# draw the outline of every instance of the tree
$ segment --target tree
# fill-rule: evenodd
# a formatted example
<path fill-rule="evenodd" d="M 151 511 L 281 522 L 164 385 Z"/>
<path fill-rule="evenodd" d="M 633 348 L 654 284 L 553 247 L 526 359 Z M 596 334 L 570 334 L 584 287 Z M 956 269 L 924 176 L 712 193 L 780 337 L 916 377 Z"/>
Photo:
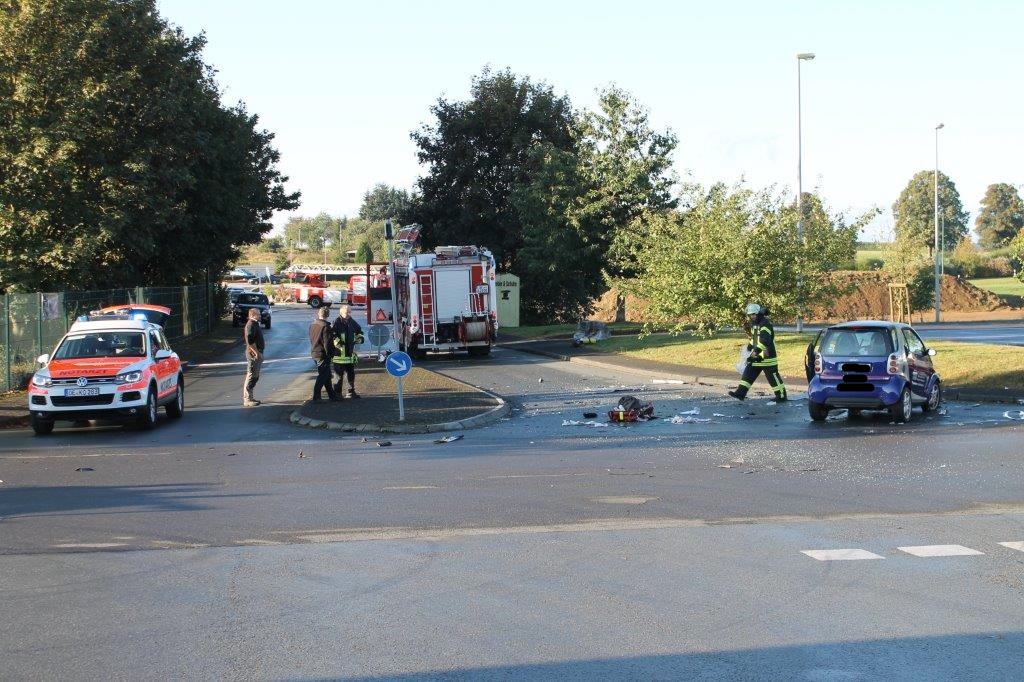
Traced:
<path fill-rule="evenodd" d="M 525 226 L 514 204 L 514 193 L 532 182 L 537 171 L 538 156 L 530 151 L 537 145 L 548 145 L 555 150 L 574 151 L 573 127 L 574 117 L 569 98 L 555 95 L 550 86 L 519 77 L 507 70 L 495 73 L 486 69 L 472 80 L 470 100 L 449 101 L 442 98 L 430 109 L 435 121 L 410 134 L 418 149 L 418 159 L 429 170 L 418 182 L 419 192 L 405 218 L 425 225 L 422 241 L 427 248 L 440 244 L 473 244 L 489 247 L 502 270 L 514 272 L 519 270 L 519 251 L 523 247 Z"/>
<path fill-rule="evenodd" d="M 984 260 L 980 251 L 969 238 L 963 238 L 953 250 L 949 257 L 950 266 L 956 270 L 958 274 L 966 278 L 971 278 L 976 277 L 978 272 L 984 265 Z"/>
<path fill-rule="evenodd" d="M 884 261 L 884 271 L 889 274 L 892 282 L 906 284 L 908 288 L 909 302 L 912 310 L 919 311 L 932 307 L 934 303 L 934 261 L 927 255 L 919 242 L 908 237 L 898 238 L 886 247 Z"/>
<path fill-rule="evenodd" d="M 934 171 L 921 171 L 913 176 L 892 207 L 897 239 L 908 240 L 928 248 L 930 254 L 934 247 L 935 213 Z M 969 214 L 963 208 L 959 195 L 953 182 L 943 173 L 939 171 L 939 216 L 944 245 L 955 245 L 967 235 Z"/>
<path fill-rule="evenodd" d="M 624 291 L 648 300 L 653 323 L 680 332 L 686 323 L 695 325 L 699 333 L 709 333 L 724 325 L 742 323 L 744 304 L 755 301 L 767 306 L 778 319 L 793 318 L 803 305 L 822 304 L 838 292 L 826 274 L 853 257 L 857 231 L 874 216 L 873 210 L 847 226 L 842 218 L 830 216 L 817 200 L 804 221 L 805 242 L 796 240 L 796 208 L 771 192 L 717 184 L 707 189 L 694 184 L 685 188 L 683 201 L 689 208 L 684 214 L 670 209 L 638 217 L 646 232 L 646 246 L 632 245 L 638 270 L 636 278 L 622 282 Z M 798 277 L 803 283 L 798 291 Z"/>
<path fill-rule="evenodd" d="M 380 222 L 399 217 L 407 212 L 410 199 L 408 192 L 383 183 L 378 183 L 370 190 L 365 193 L 359 212 L 359 217 L 365 220 Z"/>
<path fill-rule="evenodd" d="M 115 287 L 152 283 L 171 284 L 195 280 L 206 270 L 219 269 L 239 255 L 239 245 L 259 243 L 274 211 L 296 208 L 299 195 L 285 192 L 271 133 L 258 129 L 258 120 L 241 105 L 223 107 L 210 69 L 201 60 L 204 38 L 188 38 L 160 18 L 153 0 L 26 0 L 6 3 L 0 14 L 0 147 L 0 195 L 0 286 L 32 290 Z"/>
<path fill-rule="evenodd" d="M 975 221 L 975 230 L 978 235 L 981 248 L 994 249 L 1006 246 L 1024 229 L 1024 203 L 1014 186 L 1006 183 L 996 183 L 988 186 L 981 202 L 980 209 Z"/>
<path fill-rule="evenodd" d="M 373 252 L 368 241 L 363 241 L 358 248 L 355 259 L 357 263 L 364 263 L 373 262 L 374 258 Z"/>
<path fill-rule="evenodd" d="M 592 211 L 601 214 L 606 230 L 612 235 L 611 250 L 607 265 L 613 277 L 629 276 L 635 269 L 635 263 L 631 261 L 629 243 L 643 234 L 643 230 L 636 230 L 636 220 L 642 216 L 678 207 L 678 199 L 672 194 L 677 180 L 672 172 L 672 155 L 679 141 L 671 131 L 659 132 L 651 128 L 647 111 L 636 102 L 628 92 L 613 86 L 600 92 L 598 110 L 584 113 L 580 118 L 580 155 L 585 175 L 592 189 L 588 201 L 594 204 Z"/>

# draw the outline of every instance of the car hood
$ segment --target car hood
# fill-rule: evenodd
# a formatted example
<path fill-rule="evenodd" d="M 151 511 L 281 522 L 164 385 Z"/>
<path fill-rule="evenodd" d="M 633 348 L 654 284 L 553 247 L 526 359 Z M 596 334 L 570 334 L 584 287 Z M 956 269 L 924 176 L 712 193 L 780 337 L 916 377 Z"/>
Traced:
<path fill-rule="evenodd" d="M 130 357 L 121 358 L 111 357 L 105 358 L 83 358 L 51 361 L 47 366 L 52 378 L 64 378 L 110 376 L 132 369 L 143 369 L 148 358 Z"/>

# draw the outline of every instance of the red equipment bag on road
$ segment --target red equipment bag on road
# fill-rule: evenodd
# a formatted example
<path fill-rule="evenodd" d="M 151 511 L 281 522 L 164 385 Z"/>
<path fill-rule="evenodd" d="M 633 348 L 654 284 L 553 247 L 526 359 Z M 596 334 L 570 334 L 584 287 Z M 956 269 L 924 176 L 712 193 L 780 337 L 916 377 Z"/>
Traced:
<path fill-rule="evenodd" d="M 634 396 L 623 396 L 619 401 L 617 407 L 607 413 L 610 421 L 620 423 L 646 421 L 653 417 L 654 408 L 652 402 L 643 403 Z"/>

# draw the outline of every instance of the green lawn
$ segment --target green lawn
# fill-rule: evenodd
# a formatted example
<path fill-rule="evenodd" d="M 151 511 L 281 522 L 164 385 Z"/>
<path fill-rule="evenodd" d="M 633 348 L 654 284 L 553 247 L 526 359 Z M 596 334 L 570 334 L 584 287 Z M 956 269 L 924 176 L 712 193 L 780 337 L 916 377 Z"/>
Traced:
<path fill-rule="evenodd" d="M 970 281 L 973 285 L 1002 296 L 1009 296 L 1024 297 L 1024 282 L 1016 278 L 1010 277 L 1005 277 L 1001 278 L 975 279 Z"/>

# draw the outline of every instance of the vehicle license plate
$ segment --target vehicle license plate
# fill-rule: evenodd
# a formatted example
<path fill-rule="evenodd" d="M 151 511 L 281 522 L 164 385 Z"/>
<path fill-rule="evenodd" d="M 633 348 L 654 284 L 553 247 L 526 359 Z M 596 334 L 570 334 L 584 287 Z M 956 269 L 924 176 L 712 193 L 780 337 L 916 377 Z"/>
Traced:
<path fill-rule="evenodd" d="M 71 397 L 86 396 L 97 396 L 101 393 L 99 388 L 68 388 L 65 392 L 65 396 Z"/>

